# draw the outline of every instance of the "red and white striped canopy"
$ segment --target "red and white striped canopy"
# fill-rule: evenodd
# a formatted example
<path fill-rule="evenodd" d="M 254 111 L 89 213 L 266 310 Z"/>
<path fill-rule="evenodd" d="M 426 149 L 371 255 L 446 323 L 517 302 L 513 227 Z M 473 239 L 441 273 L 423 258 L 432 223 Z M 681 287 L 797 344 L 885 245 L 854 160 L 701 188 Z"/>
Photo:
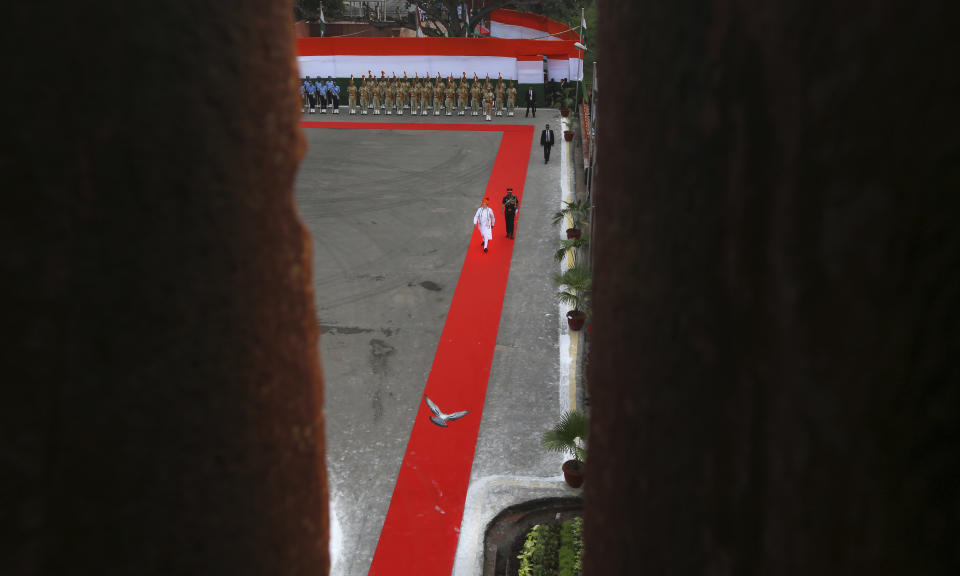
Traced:
<path fill-rule="evenodd" d="M 563 78 L 576 79 L 580 69 L 579 54 L 572 40 L 543 40 L 492 38 L 452 38 L 440 37 L 418 38 L 392 37 L 386 38 L 330 37 L 324 38 L 297 38 L 297 54 L 300 76 L 346 78 L 352 75 L 358 78 L 371 73 L 379 78 L 382 73 L 389 77 L 436 76 L 460 78 L 464 72 L 470 79 L 475 74 L 482 78 L 488 75 L 492 78 L 501 77 L 523 83 L 543 83 L 543 58 L 547 59 L 551 78 L 558 80 Z"/>

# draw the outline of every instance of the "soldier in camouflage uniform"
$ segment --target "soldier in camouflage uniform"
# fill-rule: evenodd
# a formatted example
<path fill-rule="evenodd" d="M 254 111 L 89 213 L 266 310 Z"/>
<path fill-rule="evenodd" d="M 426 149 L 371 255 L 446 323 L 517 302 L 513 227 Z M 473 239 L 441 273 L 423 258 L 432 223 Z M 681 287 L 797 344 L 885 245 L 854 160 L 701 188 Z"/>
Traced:
<path fill-rule="evenodd" d="M 383 85 L 383 92 L 384 94 L 382 103 L 386 110 L 386 115 L 391 115 L 393 107 L 394 101 L 394 91 L 392 86 L 389 80 L 384 80 Z"/>
<path fill-rule="evenodd" d="M 471 108 L 473 116 L 479 115 L 481 107 L 481 91 L 478 78 L 475 76 L 470 90 L 471 98 Z"/>
<path fill-rule="evenodd" d="M 516 100 L 517 90 L 512 81 L 508 81 L 507 98 L 507 104 L 508 116 L 514 116 L 514 111 L 516 104 Z"/>
<path fill-rule="evenodd" d="M 429 109 L 432 109 L 433 99 L 433 87 L 429 78 L 425 78 L 421 93 L 421 105 L 422 115 L 427 115 Z"/>
<path fill-rule="evenodd" d="M 466 105 L 467 107 L 468 91 L 467 81 L 464 73 L 464 75 L 459 84 L 457 92 L 458 98 L 458 115 L 465 115 Z"/>
<path fill-rule="evenodd" d="M 350 81 L 348 87 L 348 104 L 349 114 L 355 114 L 357 92 L 357 88 L 355 84 L 355 80 L 353 74 L 351 74 Z"/>
<path fill-rule="evenodd" d="M 484 97 L 483 104 L 484 114 L 485 120 L 489 121 L 492 119 L 491 115 L 494 102 L 494 94 L 491 86 L 488 83 L 484 88 Z"/>
<path fill-rule="evenodd" d="M 505 87 L 501 79 L 497 84 L 496 89 L 495 96 L 496 116 L 503 116 L 504 103 L 505 91 Z"/>
<path fill-rule="evenodd" d="M 453 112 L 454 106 L 455 87 L 454 83 L 451 78 L 446 84 L 444 93 L 445 95 L 445 107 L 447 116 L 451 116 Z"/>
<path fill-rule="evenodd" d="M 410 106 L 411 114 L 415 116 L 419 111 L 420 89 L 419 80 L 417 77 L 413 82 L 410 88 L 409 93 Z"/>
<path fill-rule="evenodd" d="M 444 95 L 444 88 L 442 79 L 438 71 L 436 83 L 433 90 L 434 104 L 434 115 L 440 115 L 442 107 L 442 99 Z"/>

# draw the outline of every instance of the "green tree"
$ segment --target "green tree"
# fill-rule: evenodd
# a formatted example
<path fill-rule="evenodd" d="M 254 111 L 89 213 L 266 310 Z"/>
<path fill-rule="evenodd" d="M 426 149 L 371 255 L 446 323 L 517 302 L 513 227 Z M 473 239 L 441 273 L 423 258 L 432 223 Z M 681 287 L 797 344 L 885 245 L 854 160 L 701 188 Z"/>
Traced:
<path fill-rule="evenodd" d="M 557 294 L 559 302 L 570 305 L 575 311 L 584 312 L 592 292 L 592 271 L 584 264 L 576 264 L 562 273 L 555 276 L 556 283 L 562 287 Z"/>
<path fill-rule="evenodd" d="M 477 7 L 464 17 L 458 15 L 457 7 L 464 4 L 463 0 L 407 0 L 408 6 L 417 6 L 424 11 L 425 17 L 422 28 L 425 35 L 459 37 L 465 36 L 468 30 L 472 33 L 478 24 L 489 18 L 490 13 L 497 9 L 508 8 L 545 15 L 575 27 L 580 25 L 580 7 L 584 4 L 578 0 L 493 0 L 485 2 L 481 7 Z"/>
<path fill-rule="evenodd" d="M 343 0 L 294 0 L 293 5 L 295 21 L 305 20 L 309 22 L 319 22 L 321 3 L 323 8 L 324 19 L 328 21 L 332 18 L 340 17 L 344 11 L 344 4 Z"/>
<path fill-rule="evenodd" d="M 554 426 L 544 432 L 541 438 L 542 445 L 549 450 L 572 455 L 578 466 L 586 461 L 587 452 L 585 444 L 588 438 L 589 430 L 589 418 L 587 414 L 579 410 L 565 411 Z"/>

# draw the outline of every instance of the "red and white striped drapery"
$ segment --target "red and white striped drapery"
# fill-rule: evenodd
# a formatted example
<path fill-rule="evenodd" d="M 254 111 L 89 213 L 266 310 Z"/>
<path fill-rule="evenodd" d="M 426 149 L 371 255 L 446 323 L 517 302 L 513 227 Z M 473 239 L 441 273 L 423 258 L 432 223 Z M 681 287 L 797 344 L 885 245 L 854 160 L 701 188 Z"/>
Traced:
<path fill-rule="evenodd" d="M 572 40 L 541 40 L 494 38 L 461 38 L 431 37 L 427 38 L 381 37 L 330 37 L 324 38 L 297 38 L 297 54 L 300 76 L 346 78 L 353 75 L 356 79 L 371 72 L 374 76 L 420 77 L 452 76 L 459 79 L 465 72 L 470 79 L 476 73 L 481 79 L 488 75 L 494 80 L 499 76 L 522 83 L 543 83 L 542 59 L 547 57 L 551 78 L 558 80 L 565 78 L 574 79 L 579 67 L 578 52 Z"/>

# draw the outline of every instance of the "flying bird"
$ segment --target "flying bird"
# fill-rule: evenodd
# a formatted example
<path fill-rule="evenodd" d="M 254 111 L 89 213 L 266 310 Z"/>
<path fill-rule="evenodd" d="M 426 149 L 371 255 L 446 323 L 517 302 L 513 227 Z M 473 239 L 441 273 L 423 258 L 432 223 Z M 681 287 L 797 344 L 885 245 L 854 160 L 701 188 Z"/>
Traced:
<path fill-rule="evenodd" d="M 430 416 L 430 421 L 439 426 L 443 427 L 447 427 L 447 421 L 455 420 L 467 415 L 469 411 L 461 411 L 448 414 L 443 413 L 435 403 L 430 398 L 425 396 L 426 402 L 431 411 L 436 415 L 431 417 Z"/>

